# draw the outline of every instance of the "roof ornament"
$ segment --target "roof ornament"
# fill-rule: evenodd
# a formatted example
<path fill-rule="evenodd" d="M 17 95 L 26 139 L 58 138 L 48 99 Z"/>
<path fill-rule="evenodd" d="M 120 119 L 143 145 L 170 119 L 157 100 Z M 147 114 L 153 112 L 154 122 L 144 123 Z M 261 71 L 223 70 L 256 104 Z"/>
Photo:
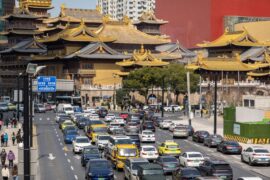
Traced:
<path fill-rule="evenodd" d="M 123 16 L 123 23 L 127 25 L 131 24 L 131 19 L 127 16 Z"/>
<path fill-rule="evenodd" d="M 240 62 L 242 62 L 241 59 L 241 57 L 239 53 L 235 53 L 236 60 Z"/>
<path fill-rule="evenodd" d="M 102 13 L 102 9 L 100 5 L 98 5 L 97 4 L 96 9 L 99 13 Z"/>
<path fill-rule="evenodd" d="M 107 15 L 103 16 L 103 23 L 106 24 L 111 21 L 110 15 Z"/>
<path fill-rule="evenodd" d="M 225 33 L 229 33 L 229 27 L 226 27 L 224 31 Z"/>
<path fill-rule="evenodd" d="M 144 45 L 142 43 L 141 46 L 140 52 L 141 54 L 145 53 Z"/>
<path fill-rule="evenodd" d="M 61 17 L 65 16 L 65 9 L 66 7 L 64 3 L 62 4 L 61 5 L 60 15 Z"/>

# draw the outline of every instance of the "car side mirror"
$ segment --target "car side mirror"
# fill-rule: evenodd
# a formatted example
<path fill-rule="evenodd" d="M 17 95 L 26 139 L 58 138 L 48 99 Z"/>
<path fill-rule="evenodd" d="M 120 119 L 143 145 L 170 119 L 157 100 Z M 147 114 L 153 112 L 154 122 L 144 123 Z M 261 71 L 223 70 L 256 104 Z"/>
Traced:
<path fill-rule="evenodd" d="M 242 151 L 245 152 L 247 150 L 245 149 Z"/>

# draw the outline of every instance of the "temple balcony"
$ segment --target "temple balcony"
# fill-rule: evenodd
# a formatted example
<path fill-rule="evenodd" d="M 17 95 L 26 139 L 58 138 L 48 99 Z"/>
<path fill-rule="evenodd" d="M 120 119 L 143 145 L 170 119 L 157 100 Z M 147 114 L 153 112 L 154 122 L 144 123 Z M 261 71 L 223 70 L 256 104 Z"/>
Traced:
<path fill-rule="evenodd" d="M 78 72 L 79 75 L 96 75 L 96 70 L 90 69 L 79 69 Z"/>
<path fill-rule="evenodd" d="M 266 85 L 264 84 L 259 81 L 238 81 L 240 82 L 236 81 L 227 81 L 227 84 L 224 80 L 222 81 L 218 81 L 217 84 L 218 87 L 239 87 L 237 86 L 242 87 L 257 87 L 262 85 Z M 202 88 L 206 88 L 210 86 L 209 85 L 213 87 L 214 85 L 214 81 L 202 81 L 201 86 Z"/>

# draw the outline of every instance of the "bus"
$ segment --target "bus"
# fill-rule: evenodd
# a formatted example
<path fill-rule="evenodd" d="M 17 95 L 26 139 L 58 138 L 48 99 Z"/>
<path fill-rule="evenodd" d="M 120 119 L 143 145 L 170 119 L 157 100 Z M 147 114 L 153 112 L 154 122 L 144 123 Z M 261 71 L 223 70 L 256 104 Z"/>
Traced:
<path fill-rule="evenodd" d="M 74 106 L 80 106 L 80 108 L 82 104 L 81 103 L 81 97 L 79 96 L 56 96 L 56 100 L 57 104 L 61 104 L 59 103 L 64 104 L 62 103 L 66 104 L 70 104 Z"/>

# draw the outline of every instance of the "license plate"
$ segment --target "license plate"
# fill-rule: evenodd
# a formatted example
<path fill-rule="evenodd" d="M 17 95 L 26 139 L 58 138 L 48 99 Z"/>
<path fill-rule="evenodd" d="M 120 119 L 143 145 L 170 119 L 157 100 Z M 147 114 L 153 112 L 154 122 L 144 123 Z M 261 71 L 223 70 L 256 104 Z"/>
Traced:
<path fill-rule="evenodd" d="M 267 159 L 263 158 L 259 159 L 262 161 L 267 161 Z"/>
<path fill-rule="evenodd" d="M 221 179 L 226 179 L 228 177 L 226 176 L 220 176 Z"/>
<path fill-rule="evenodd" d="M 105 178 L 98 178 L 98 180 L 105 180 Z"/>
<path fill-rule="evenodd" d="M 146 139 L 149 141 L 151 141 L 151 139 Z"/>

